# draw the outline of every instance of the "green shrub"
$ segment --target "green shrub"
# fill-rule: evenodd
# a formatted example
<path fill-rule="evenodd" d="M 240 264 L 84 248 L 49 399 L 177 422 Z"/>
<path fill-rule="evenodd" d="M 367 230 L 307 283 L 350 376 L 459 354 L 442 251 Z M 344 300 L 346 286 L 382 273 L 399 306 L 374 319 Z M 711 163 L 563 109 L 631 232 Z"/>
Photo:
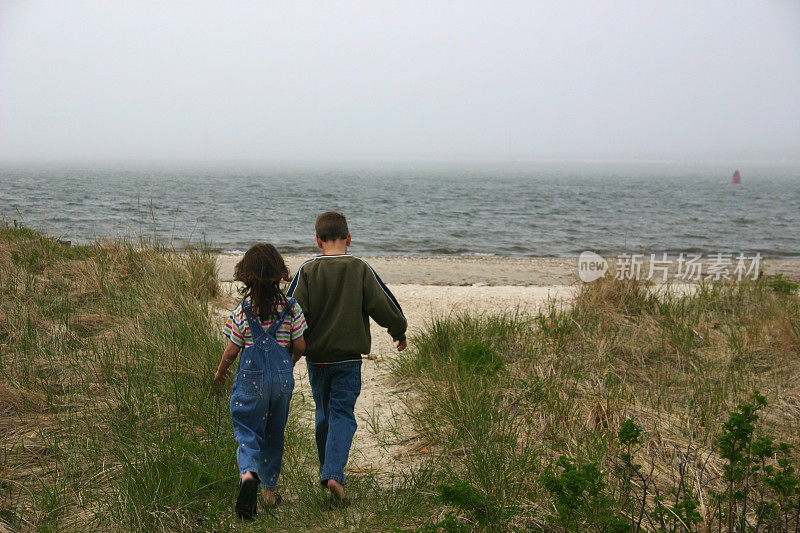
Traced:
<path fill-rule="evenodd" d="M 717 503 L 717 517 L 720 523 L 726 523 L 730 531 L 736 530 L 744 531 L 749 529 L 749 524 L 754 522 L 756 531 L 761 527 L 778 530 L 790 530 L 793 524 L 796 529 L 800 524 L 798 513 L 800 502 L 800 479 L 789 457 L 792 446 L 785 444 L 776 444 L 772 435 L 762 432 L 758 434 L 759 412 L 767 406 L 766 398 L 757 391 L 752 394 L 750 402 L 740 404 L 723 425 L 723 432 L 718 441 L 720 455 L 725 461 L 722 474 L 726 484 L 726 490 L 715 494 Z"/>
<path fill-rule="evenodd" d="M 542 483 L 551 495 L 556 513 L 550 518 L 567 530 L 579 530 L 586 529 L 599 532 L 620 533 L 630 531 L 630 524 L 615 508 L 615 503 L 609 494 L 605 473 L 600 468 L 598 464 L 593 462 L 582 464 L 562 455 L 555 463 L 550 465 L 542 478 Z"/>

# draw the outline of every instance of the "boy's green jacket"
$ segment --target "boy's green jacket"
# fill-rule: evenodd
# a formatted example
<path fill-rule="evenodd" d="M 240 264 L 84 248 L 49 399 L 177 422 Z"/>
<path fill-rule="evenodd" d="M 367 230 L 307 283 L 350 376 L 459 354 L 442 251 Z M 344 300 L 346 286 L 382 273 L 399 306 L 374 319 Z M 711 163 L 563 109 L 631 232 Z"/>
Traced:
<path fill-rule="evenodd" d="M 361 359 L 361 355 L 369 353 L 371 344 L 369 316 L 386 329 L 395 341 L 404 341 L 407 321 L 398 302 L 372 268 L 363 260 L 348 254 L 319 256 L 304 263 L 297 272 L 287 292 L 287 296 L 296 298 L 303 310 L 308 326 L 305 333 L 307 359 L 313 363 L 329 363 Z"/>

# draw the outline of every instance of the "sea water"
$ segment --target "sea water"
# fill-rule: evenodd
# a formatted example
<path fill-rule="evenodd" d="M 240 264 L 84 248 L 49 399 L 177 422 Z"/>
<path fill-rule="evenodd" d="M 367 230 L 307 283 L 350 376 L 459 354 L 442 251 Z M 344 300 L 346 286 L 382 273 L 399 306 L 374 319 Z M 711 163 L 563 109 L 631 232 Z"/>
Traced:
<path fill-rule="evenodd" d="M 82 166 L 0 166 L 0 220 L 22 224 L 80 244 L 107 237 L 155 237 L 178 249 L 200 243 L 220 250 L 241 252 L 256 242 L 272 242 L 283 252 L 314 253 L 314 219 L 325 210 L 345 212 L 353 237 L 352 252 L 362 254 L 485 255 L 512 256 L 567 256 L 590 250 L 605 254 L 634 253 L 759 253 L 765 257 L 800 257 L 800 169 L 788 167 L 742 167 L 742 184 L 731 184 L 732 167 L 717 165 L 554 163 L 486 163 L 482 164 L 402 164 L 232 165 L 144 166 L 128 165 Z"/>

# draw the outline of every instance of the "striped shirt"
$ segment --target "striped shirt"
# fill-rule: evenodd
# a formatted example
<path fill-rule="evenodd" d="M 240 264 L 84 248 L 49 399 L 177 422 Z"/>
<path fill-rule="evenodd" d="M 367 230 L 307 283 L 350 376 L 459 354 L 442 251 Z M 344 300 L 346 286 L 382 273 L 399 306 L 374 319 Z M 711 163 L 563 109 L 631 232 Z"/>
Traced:
<path fill-rule="evenodd" d="M 246 348 L 253 344 L 252 335 L 242 307 L 241 302 L 229 316 L 223 328 L 223 333 L 235 345 Z M 289 347 L 291 340 L 300 338 L 307 328 L 305 317 L 299 303 L 295 303 L 292 309 L 292 313 L 288 313 L 276 334 L 277 342 L 284 347 Z M 272 317 L 274 319 L 260 322 L 265 332 L 272 324 L 277 317 Z M 283 312 L 283 303 L 277 302 L 277 310 L 279 314 Z"/>

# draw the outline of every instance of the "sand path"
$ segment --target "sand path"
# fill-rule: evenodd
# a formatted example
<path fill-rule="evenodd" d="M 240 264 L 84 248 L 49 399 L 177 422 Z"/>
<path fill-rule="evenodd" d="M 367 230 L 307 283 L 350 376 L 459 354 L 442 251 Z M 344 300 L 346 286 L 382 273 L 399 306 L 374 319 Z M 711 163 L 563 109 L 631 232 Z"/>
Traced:
<path fill-rule="evenodd" d="M 372 352 L 362 360 L 362 391 L 356 406 L 356 414 L 359 426 L 355 437 L 349 468 L 352 472 L 376 471 L 390 472 L 404 464 L 402 456 L 407 450 L 411 429 L 403 411 L 409 392 L 398 385 L 390 374 L 390 361 L 399 354 L 389 335 L 375 323 L 371 321 Z M 409 323 L 409 337 L 420 331 L 431 318 L 466 310 L 473 312 L 494 312 L 506 310 L 534 311 L 551 299 L 570 299 L 575 286 L 438 286 L 414 284 L 395 284 L 388 286 L 401 304 Z M 305 397 L 309 410 L 293 415 L 304 417 L 309 425 L 313 424 L 311 392 L 305 365 L 301 362 L 295 370 L 296 384 L 295 397 Z M 223 283 L 223 289 L 230 294 L 236 287 L 231 283 Z M 222 321 L 227 311 L 220 310 L 219 315 Z M 229 301 L 234 305 L 235 299 Z"/>

